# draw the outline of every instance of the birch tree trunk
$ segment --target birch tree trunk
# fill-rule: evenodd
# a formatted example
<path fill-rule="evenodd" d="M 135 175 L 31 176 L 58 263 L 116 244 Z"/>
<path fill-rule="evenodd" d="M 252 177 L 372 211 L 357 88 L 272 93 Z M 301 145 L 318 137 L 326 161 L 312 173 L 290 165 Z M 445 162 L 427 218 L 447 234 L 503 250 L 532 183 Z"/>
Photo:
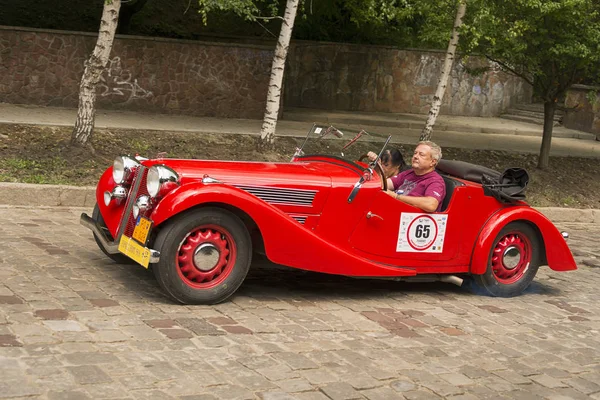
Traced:
<path fill-rule="evenodd" d="M 268 90 L 266 106 L 258 147 L 261 149 L 272 147 L 274 140 L 275 132 L 280 104 L 285 64 L 294 23 L 297 11 L 299 0 L 287 0 L 285 12 L 280 33 L 275 50 L 272 66 Z"/>
<path fill-rule="evenodd" d="M 78 111 L 74 129 L 71 138 L 71 144 L 83 146 L 87 144 L 93 133 L 95 118 L 96 87 L 107 64 L 113 43 L 118 21 L 121 0 L 105 0 L 102 17 L 100 24 L 99 33 L 96 45 L 89 59 L 85 62 L 84 71 L 80 85 Z"/>
<path fill-rule="evenodd" d="M 458 30 L 462 24 L 462 20 L 466 11 L 466 0 L 461 0 L 459 4 L 451 37 L 449 43 L 443 68 L 433 100 L 429 111 L 427 120 L 422 132 L 419 140 L 422 141 L 430 140 L 432 135 L 432 131 L 441 107 L 442 102 L 446 89 L 448 80 L 452 67 L 455 56 L 456 49 L 459 39 L 459 34 Z"/>

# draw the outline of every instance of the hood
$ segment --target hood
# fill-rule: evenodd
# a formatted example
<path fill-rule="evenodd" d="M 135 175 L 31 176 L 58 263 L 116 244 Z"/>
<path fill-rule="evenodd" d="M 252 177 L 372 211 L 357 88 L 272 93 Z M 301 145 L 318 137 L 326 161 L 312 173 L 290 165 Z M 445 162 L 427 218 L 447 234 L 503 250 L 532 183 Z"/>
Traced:
<path fill-rule="evenodd" d="M 320 213 L 332 186 L 348 185 L 349 188 L 356 183 L 360 176 L 355 167 L 342 163 L 337 160 L 319 160 L 283 163 L 267 162 L 194 160 L 167 159 L 157 159 L 144 162 L 145 165 L 163 164 L 171 168 L 179 174 L 181 185 L 198 182 L 205 177 L 209 177 L 244 190 L 290 214 L 316 214 Z"/>

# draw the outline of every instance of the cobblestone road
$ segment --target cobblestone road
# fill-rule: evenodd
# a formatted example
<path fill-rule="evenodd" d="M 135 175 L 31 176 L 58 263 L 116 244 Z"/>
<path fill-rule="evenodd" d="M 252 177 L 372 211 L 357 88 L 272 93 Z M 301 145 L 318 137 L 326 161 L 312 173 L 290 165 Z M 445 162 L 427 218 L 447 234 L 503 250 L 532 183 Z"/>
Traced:
<path fill-rule="evenodd" d="M 0 215 L 0 398 L 30 397 L 48 399 L 291 399 L 552 399 L 600 399 L 600 303 L 600 227 L 587 224 L 562 226 L 571 232 L 570 243 L 581 269 L 560 274 L 543 267 L 528 293 L 514 299 L 498 299 L 476 295 L 449 284 L 413 284 L 324 276 L 287 269 L 254 268 L 235 298 L 218 306 L 180 306 L 163 297 L 151 273 L 138 266 L 114 264 L 100 253 L 89 232 L 77 222 L 82 209 L 38 209 L 2 207 Z"/>

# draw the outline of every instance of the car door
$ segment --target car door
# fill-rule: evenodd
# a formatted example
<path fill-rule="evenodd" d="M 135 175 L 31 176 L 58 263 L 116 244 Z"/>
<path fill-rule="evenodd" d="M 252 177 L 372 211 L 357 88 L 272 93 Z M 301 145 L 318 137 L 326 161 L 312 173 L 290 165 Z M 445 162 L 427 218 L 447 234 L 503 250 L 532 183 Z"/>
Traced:
<path fill-rule="evenodd" d="M 450 212 L 451 206 L 447 211 L 439 213 L 427 213 L 399 201 L 382 191 L 377 194 L 352 233 L 350 239 L 350 245 L 356 249 L 375 256 L 397 259 L 442 261 L 451 260 L 459 252 L 462 221 Z"/>

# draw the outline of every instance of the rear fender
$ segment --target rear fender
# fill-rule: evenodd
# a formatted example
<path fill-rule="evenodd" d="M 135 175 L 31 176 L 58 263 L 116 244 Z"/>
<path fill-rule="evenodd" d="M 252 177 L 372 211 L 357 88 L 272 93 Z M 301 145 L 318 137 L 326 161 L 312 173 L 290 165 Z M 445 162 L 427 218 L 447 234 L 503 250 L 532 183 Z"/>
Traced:
<path fill-rule="evenodd" d="M 162 199 L 151 215 L 154 225 L 159 226 L 174 216 L 192 208 L 206 204 L 218 203 L 234 207 L 246 213 L 256 224 L 264 240 L 266 255 L 272 262 L 292 267 L 326 273 L 353 276 L 411 276 L 416 274 L 415 270 L 377 264 L 349 252 L 324 240 L 279 209 L 240 189 L 228 185 L 213 183 L 209 184 L 195 183 L 182 186 L 174 190 Z"/>
<path fill-rule="evenodd" d="M 486 271 L 490 253 L 494 240 L 504 226 L 512 222 L 521 221 L 528 223 L 536 228 L 540 234 L 545 250 L 545 258 L 549 267 L 554 270 L 559 271 L 575 270 L 577 267 L 571 252 L 565 240 L 555 226 L 545 216 L 535 209 L 527 207 L 515 207 L 501 209 L 488 220 L 481 231 L 479 236 L 475 244 L 473 254 L 471 260 L 471 273 L 476 274 L 482 274 Z"/>

